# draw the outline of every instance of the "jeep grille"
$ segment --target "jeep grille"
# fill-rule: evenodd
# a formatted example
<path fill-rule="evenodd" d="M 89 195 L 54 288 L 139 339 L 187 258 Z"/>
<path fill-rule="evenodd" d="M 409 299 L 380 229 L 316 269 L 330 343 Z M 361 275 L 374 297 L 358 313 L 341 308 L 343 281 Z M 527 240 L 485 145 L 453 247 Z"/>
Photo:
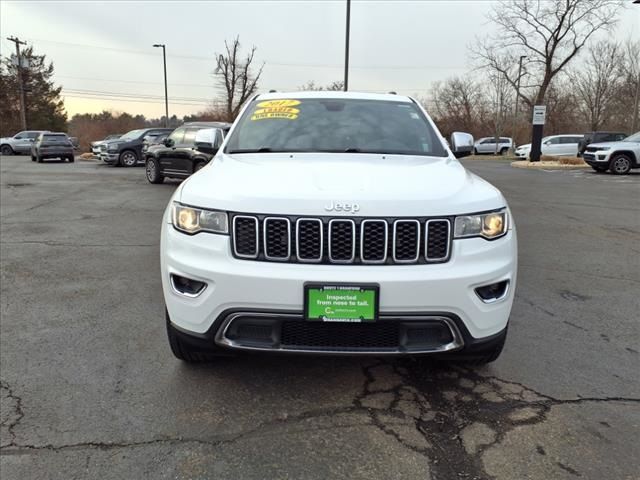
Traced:
<path fill-rule="evenodd" d="M 451 218 L 363 218 L 299 217 L 285 216 L 232 214 L 232 250 L 235 258 L 274 262 L 335 264 L 359 264 L 376 265 L 441 263 L 449 260 L 451 247 Z"/>

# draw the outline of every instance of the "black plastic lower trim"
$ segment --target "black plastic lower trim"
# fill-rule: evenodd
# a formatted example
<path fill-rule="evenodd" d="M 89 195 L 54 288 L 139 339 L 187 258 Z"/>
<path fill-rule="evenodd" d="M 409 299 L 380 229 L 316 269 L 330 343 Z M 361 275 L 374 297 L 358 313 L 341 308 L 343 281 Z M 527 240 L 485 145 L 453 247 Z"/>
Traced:
<path fill-rule="evenodd" d="M 503 341 L 507 333 L 508 325 L 501 331 L 491 336 L 476 338 L 472 336 L 462 320 L 457 315 L 447 312 L 393 313 L 383 312 L 383 317 L 399 317 L 409 319 L 413 317 L 438 316 L 450 318 L 457 326 L 465 346 L 460 350 L 442 353 L 434 352 L 433 355 L 452 356 L 459 356 L 464 355 L 479 356 L 492 351 Z M 203 333 L 190 332 L 170 323 L 171 327 L 182 342 L 199 351 L 216 350 L 225 349 L 225 347 L 215 344 L 215 338 L 217 333 L 229 316 L 238 313 L 255 313 L 279 315 L 297 315 L 302 319 L 304 313 L 297 311 L 253 309 L 241 308 L 234 308 L 223 311 L 216 319 L 207 332 Z M 275 350 L 272 352 L 268 351 L 264 353 L 296 353 L 291 351 L 283 352 Z"/>

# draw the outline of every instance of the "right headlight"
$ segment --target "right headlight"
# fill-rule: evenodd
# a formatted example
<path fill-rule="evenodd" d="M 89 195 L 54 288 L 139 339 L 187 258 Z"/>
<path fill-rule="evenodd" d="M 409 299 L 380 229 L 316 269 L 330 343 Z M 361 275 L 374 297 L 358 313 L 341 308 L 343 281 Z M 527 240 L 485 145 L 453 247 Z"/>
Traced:
<path fill-rule="evenodd" d="M 228 218 L 226 212 L 203 209 L 187 206 L 174 202 L 172 206 L 172 221 L 173 225 L 176 229 L 188 234 L 194 234 L 203 231 L 221 234 L 228 234 Z"/>
<path fill-rule="evenodd" d="M 459 216 L 455 218 L 454 238 L 482 237 L 490 240 L 498 238 L 506 234 L 508 227 L 508 218 L 507 209 L 498 211 L 471 215 Z"/>

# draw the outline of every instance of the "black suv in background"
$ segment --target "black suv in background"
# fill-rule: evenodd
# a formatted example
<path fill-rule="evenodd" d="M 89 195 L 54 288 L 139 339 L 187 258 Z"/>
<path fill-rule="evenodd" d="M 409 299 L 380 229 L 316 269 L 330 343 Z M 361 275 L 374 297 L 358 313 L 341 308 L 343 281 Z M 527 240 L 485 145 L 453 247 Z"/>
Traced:
<path fill-rule="evenodd" d="M 619 132 L 609 132 L 602 131 L 598 132 L 591 132 L 585 133 L 583 138 L 578 144 L 578 152 L 576 156 L 581 157 L 589 144 L 596 143 L 607 142 L 620 141 L 629 136 L 625 133 Z"/>
<path fill-rule="evenodd" d="M 142 155 L 142 149 L 145 138 L 154 137 L 166 133 L 172 132 L 173 128 L 148 128 L 142 129 L 132 130 L 119 138 L 105 142 L 100 145 L 100 159 L 108 164 L 119 166 L 132 167 L 145 160 Z"/>
<path fill-rule="evenodd" d="M 168 177 L 185 179 L 204 166 L 212 159 L 232 124 L 220 122 L 190 122 L 178 127 L 166 138 L 162 144 L 152 145 L 147 149 L 145 162 L 147 179 L 151 183 L 160 183 Z M 210 141 L 196 144 L 196 133 L 205 129 L 212 129 Z"/>
<path fill-rule="evenodd" d="M 142 155 L 142 158 L 146 163 L 147 155 L 148 148 L 154 145 L 162 144 L 167 137 L 169 136 L 169 132 L 166 132 L 156 136 L 148 136 L 144 137 L 143 142 L 143 146 L 141 151 Z"/>

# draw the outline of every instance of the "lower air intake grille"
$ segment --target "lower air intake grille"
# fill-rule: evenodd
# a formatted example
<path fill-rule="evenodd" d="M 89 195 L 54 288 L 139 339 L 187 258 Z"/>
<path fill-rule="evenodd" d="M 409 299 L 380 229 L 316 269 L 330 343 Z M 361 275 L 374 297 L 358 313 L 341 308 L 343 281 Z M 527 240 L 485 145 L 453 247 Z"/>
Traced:
<path fill-rule="evenodd" d="M 361 349 L 365 350 L 378 349 L 398 349 L 400 326 L 398 322 L 352 323 L 335 323 L 304 321 L 286 321 L 282 323 L 281 338 L 281 346 L 286 347 L 293 347 L 309 349 L 328 350 L 334 349 L 338 350 L 347 349 L 354 350 Z"/>

